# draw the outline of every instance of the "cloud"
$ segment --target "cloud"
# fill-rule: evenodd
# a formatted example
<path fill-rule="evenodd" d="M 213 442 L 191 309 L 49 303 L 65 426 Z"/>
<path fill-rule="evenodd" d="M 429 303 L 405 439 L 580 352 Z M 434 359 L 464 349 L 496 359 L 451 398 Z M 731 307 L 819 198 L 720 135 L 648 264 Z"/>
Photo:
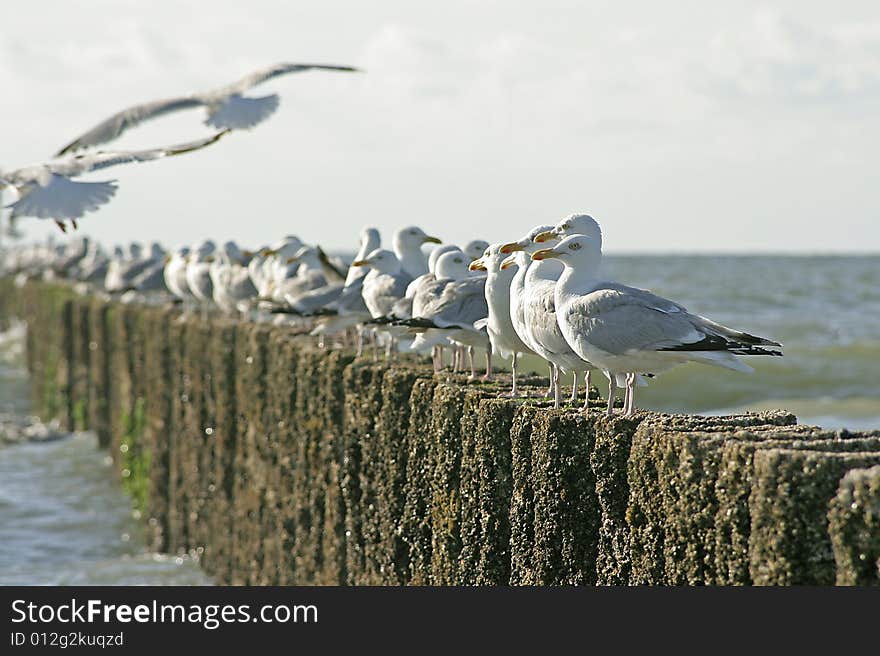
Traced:
<path fill-rule="evenodd" d="M 775 11 L 764 9 L 756 12 L 746 29 L 738 31 L 728 29 L 715 34 L 710 43 L 704 67 L 698 81 L 705 92 L 730 100 L 759 101 L 776 104 L 802 103 L 806 104 L 851 103 L 880 96 L 880 24 L 838 25 L 807 24 Z"/>

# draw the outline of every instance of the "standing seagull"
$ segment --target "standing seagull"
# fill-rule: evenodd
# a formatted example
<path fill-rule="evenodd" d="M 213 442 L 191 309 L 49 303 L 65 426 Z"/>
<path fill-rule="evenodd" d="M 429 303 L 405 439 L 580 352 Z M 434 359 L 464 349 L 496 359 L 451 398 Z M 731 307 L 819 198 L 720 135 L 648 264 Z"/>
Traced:
<path fill-rule="evenodd" d="M 510 394 L 514 396 L 518 395 L 516 372 L 517 361 L 519 354 L 533 354 L 532 350 L 525 345 L 514 329 L 511 318 L 511 285 L 516 271 L 511 268 L 501 269 L 501 263 L 506 256 L 500 251 L 502 244 L 493 244 L 488 246 L 482 256 L 472 261 L 468 268 L 472 271 L 485 271 L 487 276 L 485 286 L 485 297 L 487 302 L 488 318 L 478 321 L 475 327 L 486 327 L 493 352 L 504 358 L 511 357 L 512 386 Z"/>
<path fill-rule="evenodd" d="M 252 87 L 282 75 L 312 70 L 327 70 L 353 72 L 358 71 L 354 67 L 313 64 L 280 63 L 252 73 L 229 85 L 201 93 L 149 102 L 133 106 L 119 112 L 100 123 L 65 146 L 58 152 L 58 156 L 112 141 L 129 129 L 144 121 L 177 111 L 203 106 L 207 111 L 206 124 L 224 130 L 253 128 L 274 113 L 281 101 L 277 94 L 259 97 L 250 97 L 242 95 Z"/>
<path fill-rule="evenodd" d="M 78 227 L 77 222 L 86 212 L 93 211 L 110 200 L 116 192 L 116 181 L 83 182 L 72 179 L 84 174 L 125 163 L 149 161 L 196 151 L 218 141 L 229 130 L 223 130 L 209 137 L 178 145 L 133 151 L 101 151 L 89 154 L 72 156 L 0 174 L 0 192 L 6 187 L 14 187 L 20 198 L 10 205 L 12 209 L 11 219 L 26 216 L 54 220 L 61 230 L 66 232 L 67 227 L 64 221 L 70 221 L 74 229 Z"/>
<path fill-rule="evenodd" d="M 394 304 L 404 297 L 407 287 L 412 280 L 412 276 L 404 270 L 400 261 L 394 252 L 384 249 L 376 249 L 363 259 L 357 260 L 352 263 L 352 267 L 369 267 L 370 271 L 363 277 L 362 296 L 365 304 L 372 318 L 386 317 L 391 314 Z M 390 355 L 393 348 L 393 337 L 388 338 L 386 355 Z M 374 339 L 374 359 L 376 356 L 376 343 Z"/>
<path fill-rule="evenodd" d="M 535 260 L 558 258 L 565 268 L 556 286 L 555 296 L 558 323 L 571 348 L 581 357 L 603 370 L 609 378 L 608 416 L 612 414 L 617 374 L 625 374 L 628 399 L 624 412 L 631 415 L 634 411 L 635 372 L 646 371 L 660 372 L 689 361 L 699 362 L 745 372 L 753 371 L 736 355 L 757 355 L 782 356 L 781 352 L 760 347 L 782 345 L 774 341 L 734 330 L 687 311 L 684 307 L 648 291 L 604 280 L 597 275 L 602 255 L 600 240 L 589 236 L 572 234 L 553 248 L 538 251 L 531 256 Z"/>
<path fill-rule="evenodd" d="M 403 270 L 413 279 L 428 272 L 427 259 L 421 249 L 422 244 L 433 243 L 440 244 L 441 240 L 436 237 L 427 235 L 422 229 L 415 226 L 409 226 L 398 230 L 393 236 L 393 250 Z"/>

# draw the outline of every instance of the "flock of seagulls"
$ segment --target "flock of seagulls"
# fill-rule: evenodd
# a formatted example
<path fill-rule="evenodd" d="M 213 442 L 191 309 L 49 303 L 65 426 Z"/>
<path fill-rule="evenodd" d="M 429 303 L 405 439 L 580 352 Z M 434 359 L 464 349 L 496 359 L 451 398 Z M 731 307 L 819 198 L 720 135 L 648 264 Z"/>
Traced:
<path fill-rule="evenodd" d="M 34 277 L 67 279 L 82 287 L 142 302 L 170 297 L 184 306 L 184 316 L 196 311 L 238 314 L 254 320 L 293 324 L 318 336 L 320 344 L 355 341 L 359 357 L 371 343 L 374 359 L 382 348 L 388 358 L 402 351 L 430 356 L 436 372 L 443 370 L 448 356 L 453 371 L 469 370 L 476 379 L 475 353 L 485 353 L 485 379 L 492 377 L 492 354 L 511 360 L 511 395 L 518 396 L 517 367 L 521 355 L 537 356 L 548 364 L 554 407 L 562 404 L 562 375 L 572 376 L 570 402 L 577 405 L 582 385 L 586 411 L 593 371 L 608 379 L 607 414 L 613 414 L 617 389 L 624 388 L 623 413 L 635 413 L 635 390 L 660 373 L 687 361 L 750 372 L 739 356 L 780 356 L 779 343 L 720 325 L 654 293 L 609 280 L 602 275 L 602 234 L 599 224 L 588 214 L 573 214 L 552 225 L 537 225 L 513 242 L 475 240 L 459 246 L 446 244 L 415 225 L 396 230 L 387 249 L 377 228 L 363 228 L 356 256 L 348 263 L 293 235 L 250 251 L 230 240 L 219 247 L 212 239 L 166 251 L 160 244 L 118 246 L 110 253 L 86 236 L 57 246 L 53 241 L 4 251 L 0 260 L 0 273 L 17 276 L 19 281 Z M 121 164 L 150 161 L 205 149 L 231 131 L 253 128 L 277 110 L 279 95 L 246 96 L 253 87 L 282 75 L 312 70 L 356 72 L 354 67 L 313 64 L 278 64 L 258 71 L 219 89 L 139 104 L 116 113 L 62 147 L 50 162 L 0 173 L 0 192 L 10 187 L 18 197 L 10 206 L 13 219 L 26 216 L 54 220 L 62 231 L 114 197 L 116 181 L 80 181 L 79 176 Z M 212 135 L 183 144 L 133 151 L 92 150 L 146 121 L 191 108 L 203 108 Z"/>
<path fill-rule="evenodd" d="M 126 163 L 143 162 L 196 151 L 215 143 L 229 131 L 253 128 L 274 113 L 281 102 L 277 93 L 256 98 L 244 94 L 254 86 L 283 75 L 313 70 L 356 72 L 354 67 L 316 64 L 281 63 L 256 71 L 229 85 L 205 92 L 143 103 L 124 109 L 98 124 L 63 147 L 47 162 L 8 171 L 0 170 L 0 197 L 5 189 L 12 189 L 18 199 L 9 205 L 13 222 L 22 216 L 53 220 L 62 231 L 66 231 L 69 223 L 75 230 L 83 216 L 109 202 L 116 193 L 117 185 L 115 180 L 93 182 L 74 179 L 87 173 Z M 211 136 L 182 144 L 132 151 L 88 151 L 95 147 L 112 141 L 142 122 L 175 112 L 194 108 L 204 108 L 207 114 L 204 123 L 215 130 Z"/>
<path fill-rule="evenodd" d="M 489 243 L 479 239 L 460 246 L 440 243 L 440 239 L 413 225 L 395 231 L 387 249 L 377 228 L 363 228 L 355 258 L 348 263 L 293 235 L 249 251 L 230 240 L 219 247 L 210 239 L 166 252 L 158 243 L 117 247 L 110 254 L 88 237 L 74 238 L 60 245 L 50 241 L 6 251 L 0 261 L 0 273 L 22 281 L 33 277 L 69 280 L 94 292 L 120 294 L 123 301 L 173 300 L 183 306 L 184 314 L 221 312 L 254 320 L 290 324 L 318 336 L 320 345 L 356 343 L 359 358 L 371 344 L 373 358 L 413 352 L 430 358 L 437 373 L 449 364 L 454 372 L 469 369 L 471 378 L 476 378 L 475 352 L 485 353 L 485 380 L 492 376 L 491 355 L 511 360 L 511 396 L 523 394 L 517 386 L 517 362 L 522 355 L 538 356 L 550 367 L 549 395 L 557 408 L 562 404 L 562 375 L 572 375 L 570 403 L 579 404 L 579 389 L 585 390 L 583 406 L 586 412 L 591 376 L 596 370 L 608 380 L 607 414 L 613 414 L 618 387 L 624 389 L 623 414 L 635 413 L 635 389 L 673 366 L 692 361 L 739 371 L 752 371 L 739 356 L 781 356 L 780 343 L 723 326 L 651 292 L 613 281 L 602 275 L 602 231 L 591 215 L 573 214 L 552 225 L 537 225 L 518 240 Z"/>

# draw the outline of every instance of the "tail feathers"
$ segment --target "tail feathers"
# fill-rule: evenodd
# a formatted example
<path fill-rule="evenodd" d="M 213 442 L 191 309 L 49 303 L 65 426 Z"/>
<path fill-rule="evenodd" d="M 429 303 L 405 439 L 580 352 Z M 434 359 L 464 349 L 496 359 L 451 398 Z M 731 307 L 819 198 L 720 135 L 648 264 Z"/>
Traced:
<path fill-rule="evenodd" d="M 291 307 L 277 306 L 270 309 L 270 314 L 282 314 L 291 315 L 302 316 L 302 313 Z"/>
<path fill-rule="evenodd" d="M 758 348 L 758 346 L 782 346 L 779 343 L 742 333 L 743 339 L 734 339 L 730 337 L 717 334 L 708 334 L 701 341 L 668 346 L 658 350 L 665 351 L 702 352 L 728 352 L 740 355 L 760 355 L 783 356 L 781 351 Z"/>
<path fill-rule="evenodd" d="M 442 326 L 438 325 L 429 319 L 418 317 L 412 317 L 414 318 L 394 320 L 393 325 L 402 326 L 419 329 L 455 330 L 463 329 L 463 326 L 455 325 Z"/>
<path fill-rule="evenodd" d="M 740 360 L 731 352 L 723 351 L 715 352 L 696 352 L 692 353 L 692 360 L 706 364 L 718 366 L 728 369 L 745 373 L 752 373 L 754 369 Z"/>
<path fill-rule="evenodd" d="M 729 341 L 752 346 L 769 346 L 782 347 L 781 343 L 769 339 L 733 329 L 708 319 L 704 317 L 700 317 L 706 328 L 719 337 L 725 338 Z"/>
<path fill-rule="evenodd" d="M 366 324 L 377 325 L 385 325 L 390 324 L 398 320 L 393 316 L 382 316 L 373 318 L 365 322 Z"/>

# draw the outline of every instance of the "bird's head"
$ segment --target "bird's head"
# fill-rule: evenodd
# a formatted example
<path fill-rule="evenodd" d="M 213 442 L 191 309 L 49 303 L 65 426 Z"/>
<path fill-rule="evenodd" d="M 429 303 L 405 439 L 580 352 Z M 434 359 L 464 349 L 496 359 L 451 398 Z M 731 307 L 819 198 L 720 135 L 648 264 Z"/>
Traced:
<path fill-rule="evenodd" d="M 501 253 L 502 244 L 496 243 L 487 246 L 480 257 L 473 260 L 469 267 L 471 271 L 476 271 L 497 272 L 500 268 L 501 262 L 505 259 L 505 255 Z"/>
<path fill-rule="evenodd" d="M 393 273 L 399 270 L 399 262 L 395 254 L 391 251 L 384 249 L 375 249 L 364 258 L 353 262 L 351 266 L 360 267 L 367 267 L 383 273 Z"/>
<path fill-rule="evenodd" d="M 549 259 L 559 259 L 565 266 L 575 266 L 580 263 L 593 263 L 597 257 L 601 257 L 601 242 L 594 237 L 583 235 L 572 235 L 562 240 L 555 247 L 539 250 L 532 254 L 531 259 L 538 261 Z"/>
<path fill-rule="evenodd" d="M 472 258 L 477 258 L 481 256 L 489 246 L 489 243 L 484 240 L 477 239 L 469 242 L 462 249 L 464 253 Z"/>
<path fill-rule="evenodd" d="M 518 251 L 525 251 L 530 253 L 540 247 L 535 246 L 536 240 L 536 236 L 551 230 L 553 226 L 547 225 L 539 225 L 530 230 L 526 235 L 517 241 L 508 243 L 503 245 L 500 252 L 504 254 L 514 253 Z"/>
<path fill-rule="evenodd" d="M 594 218 L 587 214 L 571 214 L 563 219 L 555 226 L 550 229 L 537 234 L 533 240 L 537 243 L 544 243 L 556 240 L 560 240 L 573 235 L 587 235 L 599 241 L 600 245 L 602 237 L 600 227 Z"/>
<path fill-rule="evenodd" d="M 431 243 L 438 244 L 442 243 L 439 238 L 429 235 L 420 228 L 416 226 L 409 226 L 398 230 L 394 236 L 394 243 L 396 248 L 412 248 L 419 247 L 426 243 Z"/>
<path fill-rule="evenodd" d="M 437 279 L 447 279 L 460 280 L 468 276 L 468 271 L 470 259 L 466 254 L 459 250 L 456 250 L 445 253 L 438 258 L 436 264 L 434 274 Z"/>

